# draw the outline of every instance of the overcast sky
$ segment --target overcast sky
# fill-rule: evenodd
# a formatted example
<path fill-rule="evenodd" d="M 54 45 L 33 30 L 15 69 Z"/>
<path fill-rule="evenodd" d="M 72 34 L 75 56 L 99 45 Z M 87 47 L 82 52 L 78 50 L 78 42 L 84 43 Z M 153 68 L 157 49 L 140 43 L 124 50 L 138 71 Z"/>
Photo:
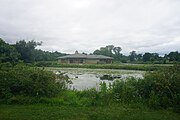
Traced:
<path fill-rule="evenodd" d="M 99 48 L 108 45 L 120 46 L 122 49 L 122 53 L 127 54 L 133 50 L 140 52 L 156 52 L 161 54 L 168 53 L 171 51 L 180 51 L 180 0 L 0 0 L 0 38 L 2 38 L 9 43 L 14 43 L 19 40 L 23 39 L 28 40 L 42 41 L 43 43 L 40 49 L 51 51 L 57 51 L 69 53 L 74 53 L 75 50 L 90 53 Z"/>

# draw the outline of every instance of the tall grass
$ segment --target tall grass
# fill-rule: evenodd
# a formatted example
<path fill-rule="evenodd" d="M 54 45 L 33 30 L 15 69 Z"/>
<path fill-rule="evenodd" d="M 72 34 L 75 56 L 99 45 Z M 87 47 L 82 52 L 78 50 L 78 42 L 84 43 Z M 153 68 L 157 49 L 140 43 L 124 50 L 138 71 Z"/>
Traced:
<path fill-rule="evenodd" d="M 157 70 L 161 68 L 166 68 L 170 65 L 166 65 L 150 64 L 61 64 L 57 62 L 38 62 L 34 64 L 39 67 L 60 67 L 75 68 L 83 68 L 98 69 L 96 68 L 103 69 L 118 69 L 133 70 L 137 70 L 152 71 Z"/>

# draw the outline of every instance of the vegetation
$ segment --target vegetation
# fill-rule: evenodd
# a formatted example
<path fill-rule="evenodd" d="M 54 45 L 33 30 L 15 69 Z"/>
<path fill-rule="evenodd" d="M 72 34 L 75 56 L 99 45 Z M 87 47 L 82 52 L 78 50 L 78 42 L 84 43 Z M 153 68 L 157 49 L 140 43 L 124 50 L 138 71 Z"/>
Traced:
<path fill-rule="evenodd" d="M 58 59 L 56 58 L 64 55 L 66 54 L 64 54 L 56 51 L 54 52 L 43 51 L 39 49 L 34 49 L 38 46 L 42 44 L 41 42 L 30 41 L 26 42 L 25 40 L 21 40 L 17 42 L 13 45 L 11 45 L 7 43 L 0 38 L 0 62 L 7 62 L 16 63 L 21 60 L 27 63 L 32 63 L 36 61 L 54 61 Z"/>
<path fill-rule="evenodd" d="M 114 45 L 109 45 L 105 47 L 101 47 L 99 50 L 95 50 L 93 53 L 93 54 L 100 55 L 105 55 L 111 57 L 112 57 L 116 60 L 113 61 L 117 62 L 119 61 L 123 63 L 148 63 L 159 64 L 172 63 L 176 61 L 176 62 L 180 62 L 180 53 L 178 51 L 174 52 L 170 52 L 168 55 L 166 54 L 165 53 L 164 57 L 159 56 L 159 54 L 157 53 L 151 53 L 147 52 L 143 54 L 141 53 L 136 53 L 136 51 L 131 51 L 129 56 L 126 56 L 121 53 L 120 53 L 122 49 L 120 48 L 122 47 L 114 47 Z"/>
<path fill-rule="evenodd" d="M 70 91 L 65 89 L 65 83 L 55 81 L 55 78 L 60 80 L 60 81 L 64 80 L 68 80 L 68 77 L 61 74 L 55 76 L 53 73 L 46 71 L 42 69 L 21 65 L 11 66 L 11 64 L 2 64 L 0 73 L 1 81 L 0 88 L 1 101 L 5 101 L 11 103 L 29 103 L 27 102 L 33 103 L 35 100 L 35 103 L 56 104 L 60 105 L 83 106 L 102 106 L 118 104 L 143 104 L 148 106 L 154 109 L 167 108 L 173 108 L 173 110 L 179 112 L 180 110 L 179 102 L 180 100 L 180 66 L 178 65 L 164 69 L 159 70 L 155 72 L 147 72 L 143 79 L 136 80 L 135 78 L 130 78 L 125 81 L 123 80 L 115 82 L 111 85 L 108 86 L 104 83 L 101 84 L 101 91 L 97 91 L 93 89 L 81 91 Z"/>
<path fill-rule="evenodd" d="M 40 61 L 42 62 L 37 62 L 36 61 L 35 66 L 42 67 L 60 67 L 75 68 L 83 68 L 98 69 L 96 68 L 103 69 L 117 69 L 132 70 L 136 70 L 151 71 L 157 70 L 161 68 L 167 68 L 169 66 L 173 66 L 170 64 L 163 65 L 161 64 L 120 64 L 116 63 L 112 64 L 82 64 L 84 65 L 80 64 L 61 64 L 57 62 L 50 62 Z"/>
<path fill-rule="evenodd" d="M 109 45 L 105 47 L 101 47 L 100 50 L 96 50 L 92 53 L 94 54 L 97 55 L 103 55 L 113 57 L 118 60 L 120 60 L 120 57 L 123 55 L 120 53 L 122 49 L 120 48 L 122 47 L 114 47 L 114 45 Z"/>
<path fill-rule="evenodd" d="M 18 64 L 14 66 L 13 66 L 9 63 L 5 63 L 0 65 L 0 96 L 1 100 L 7 102 L 16 101 L 16 96 L 20 96 L 37 97 L 52 97 L 56 95 L 65 88 L 65 83 L 56 81 L 56 79 L 62 80 L 60 79 L 67 80 L 68 78 L 69 77 L 61 75 L 57 77 L 56 75 L 51 72 L 41 69 L 34 67 L 30 67 L 26 65 L 22 64 Z"/>
<path fill-rule="evenodd" d="M 143 79 L 136 80 L 133 78 L 126 81 L 125 82 L 123 81 L 114 83 L 113 92 L 117 94 L 120 101 L 128 103 L 135 102 L 141 102 L 145 103 L 150 107 L 155 109 L 158 108 L 164 108 L 171 107 L 176 111 L 180 111 L 180 65 L 175 65 L 177 66 L 171 67 L 168 69 L 162 69 L 158 71 L 154 72 L 146 73 L 146 74 Z"/>
<path fill-rule="evenodd" d="M 0 37 L 0 63 L 3 62 L 12 62 L 13 63 L 18 61 L 19 55 L 20 55 L 14 47 L 9 45 L 10 44 L 5 43 Z"/>
<path fill-rule="evenodd" d="M 62 106 L 53 106 L 41 104 L 39 105 L 0 105 L 0 119 L 3 120 L 57 120 L 59 119 L 68 120 L 115 120 L 119 119 L 126 120 L 179 120 L 180 118 L 179 114 L 164 110 L 155 110 L 153 111 L 149 109 L 145 108 L 139 108 L 131 106 L 125 105 L 114 106 L 94 107 L 82 107 Z"/>

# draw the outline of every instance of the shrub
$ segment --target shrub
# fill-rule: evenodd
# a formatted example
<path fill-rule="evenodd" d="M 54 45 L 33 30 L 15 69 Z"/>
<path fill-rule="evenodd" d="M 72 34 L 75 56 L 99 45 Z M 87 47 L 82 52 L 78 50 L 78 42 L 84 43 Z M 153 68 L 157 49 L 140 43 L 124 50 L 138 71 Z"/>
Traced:
<path fill-rule="evenodd" d="M 99 105 L 100 95 L 100 94 L 96 89 L 92 88 L 93 89 L 89 89 L 82 91 L 77 92 L 77 96 L 78 96 L 80 100 L 81 98 L 81 102 L 84 103 L 86 100 L 85 106 L 95 106 Z"/>
<path fill-rule="evenodd" d="M 141 97 L 139 95 L 138 91 L 139 89 L 138 82 L 135 78 L 131 77 L 129 79 L 128 77 L 125 81 L 123 80 L 117 81 L 113 83 L 113 87 L 112 91 L 113 89 L 114 99 L 116 101 L 118 101 L 126 103 L 130 103 L 139 101 Z"/>
<path fill-rule="evenodd" d="M 127 103 L 136 102 L 141 102 L 145 103 L 152 108 L 156 109 L 159 108 L 164 108 L 173 107 L 174 111 L 179 111 L 180 109 L 180 65 L 174 65 L 173 67 L 169 67 L 165 69 L 161 69 L 157 71 L 151 72 L 147 72 L 144 77 L 145 78 L 137 80 L 133 78 L 130 78 L 124 81 L 124 80 L 114 82 L 112 88 L 114 99 L 117 102 L 123 102 Z"/>
<path fill-rule="evenodd" d="M 152 103 L 153 103 L 155 108 L 160 107 L 166 108 L 169 107 L 175 107 L 179 106 L 179 102 L 180 100 L 178 97 L 178 96 L 180 93 L 180 65 L 177 64 L 172 67 L 169 67 L 165 69 L 161 69 L 157 71 L 153 72 L 150 72 L 145 75 L 144 79 L 140 80 L 139 81 L 139 86 L 140 86 L 139 90 L 139 94 L 150 103 L 150 106 L 153 106 Z M 154 99 L 154 103 L 153 102 L 153 101 Z"/>
<path fill-rule="evenodd" d="M 54 96 L 61 91 L 64 87 L 64 82 L 57 82 L 56 80 L 56 76 L 52 72 L 46 71 L 46 70 L 34 67 L 29 67 L 23 64 L 19 64 L 14 66 L 10 66 L 9 64 L 2 64 L 4 65 L 0 65 L 0 98 L 3 99 L 8 99 L 14 96 L 19 95 L 29 96 L 44 97 L 42 96 L 48 97 L 52 97 Z M 64 79 L 64 77 L 60 77 L 63 79 Z"/>

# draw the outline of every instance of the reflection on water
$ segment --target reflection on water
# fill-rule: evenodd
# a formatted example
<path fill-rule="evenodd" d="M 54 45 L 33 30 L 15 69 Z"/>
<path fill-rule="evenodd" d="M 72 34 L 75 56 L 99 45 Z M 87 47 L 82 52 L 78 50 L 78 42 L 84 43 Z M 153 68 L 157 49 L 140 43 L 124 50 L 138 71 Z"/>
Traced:
<path fill-rule="evenodd" d="M 73 83 L 68 85 L 68 87 L 71 89 L 82 90 L 86 89 L 95 88 L 98 90 L 99 90 L 99 87 L 100 83 L 105 82 L 107 86 L 108 86 L 114 82 L 112 81 L 119 80 L 124 80 L 128 77 L 143 78 L 143 73 L 145 72 L 140 71 L 124 70 L 100 69 L 93 69 L 75 68 L 59 68 L 57 69 L 55 68 L 50 69 L 53 70 L 55 72 L 60 71 L 64 73 L 69 76 L 69 77 L 72 82 Z"/>

